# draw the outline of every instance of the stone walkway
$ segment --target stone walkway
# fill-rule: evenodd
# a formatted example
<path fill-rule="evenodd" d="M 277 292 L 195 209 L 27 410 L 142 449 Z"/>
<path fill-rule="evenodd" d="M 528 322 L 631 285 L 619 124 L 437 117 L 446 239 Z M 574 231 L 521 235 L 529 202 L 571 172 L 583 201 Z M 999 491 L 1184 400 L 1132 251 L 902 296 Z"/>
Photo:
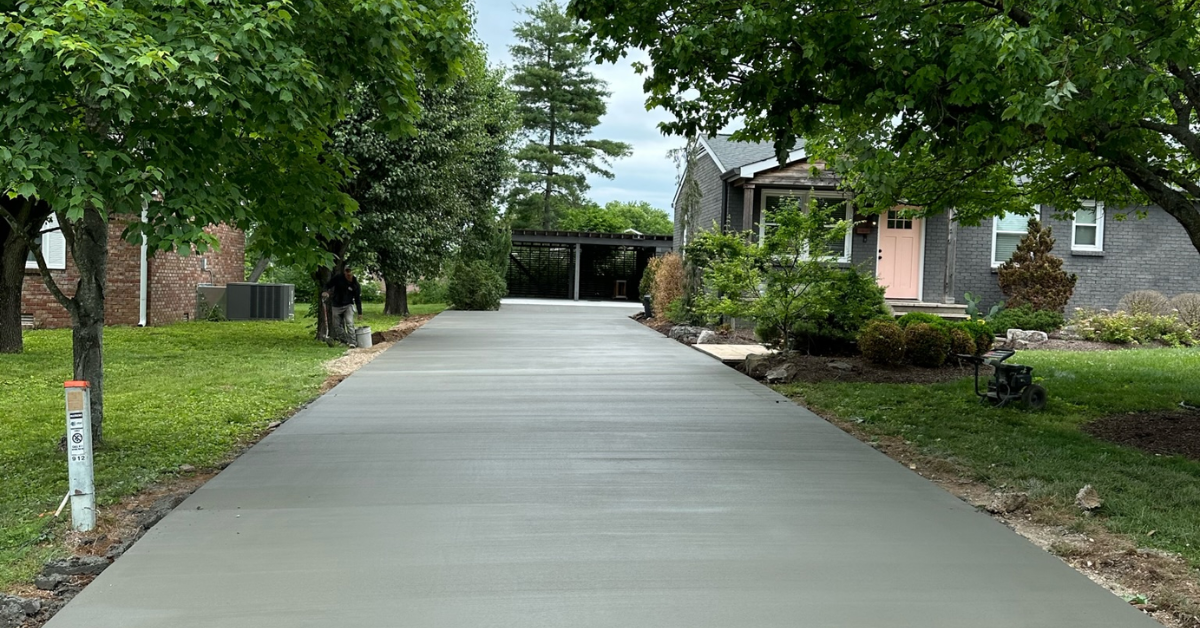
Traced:
<path fill-rule="evenodd" d="M 712 359 L 628 320 L 621 309 L 507 305 L 498 313 L 445 312 L 290 420 L 187 500 L 95 581 L 48 625 L 52 628 L 322 627 L 805 628 L 1078 628 L 1158 626 L 1117 598 L 966 504 L 780 396 Z"/>

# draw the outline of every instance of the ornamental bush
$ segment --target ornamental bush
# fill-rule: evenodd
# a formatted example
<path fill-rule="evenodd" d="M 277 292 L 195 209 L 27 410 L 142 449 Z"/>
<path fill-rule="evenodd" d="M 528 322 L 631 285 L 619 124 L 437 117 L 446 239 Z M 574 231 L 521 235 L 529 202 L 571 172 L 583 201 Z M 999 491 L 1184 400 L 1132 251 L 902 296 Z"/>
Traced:
<path fill-rule="evenodd" d="M 901 328 L 906 329 L 911 325 L 917 323 L 923 323 L 938 327 L 946 326 L 947 321 L 937 315 L 919 312 L 910 312 L 900 317 L 897 321 Z"/>
<path fill-rule="evenodd" d="M 1194 346 L 1198 341 L 1188 326 L 1174 316 L 1169 315 L 1159 316 L 1151 314 L 1130 314 L 1126 312 L 1110 313 L 1106 311 L 1096 312 L 1080 310 L 1072 320 L 1082 338 L 1089 340 L 1119 344 L 1147 344 L 1157 342 L 1176 347 L 1185 346 Z"/>
<path fill-rule="evenodd" d="M 955 326 L 950 328 L 949 332 L 950 344 L 950 353 L 955 356 L 960 355 L 975 355 L 977 351 L 976 341 L 970 333 L 960 327 Z"/>
<path fill-rule="evenodd" d="M 981 354 L 990 350 L 994 344 L 995 338 L 991 326 L 987 321 L 980 319 L 971 319 L 953 324 L 956 327 L 961 329 L 971 335 L 974 341 L 976 349 L 976 354 Z"/>
<path fill-rule="evenodd" d="M 1036 310 L 1045 310 L 1062 314 L 1073 293 L 1078 276 L 1062 271 L 1063 260 L 1051 253 L 1055 242 L 1050 227 L 1045 227 L 1035 218 L 1030 218 L 1026 234 L 1009 260 L 998 268 L 998 278 L 1001 289 L 1008 298 L 1005 307 L 1014 308 L 1027 305 Z"/>
<path fill-rule="evenodd" d="M 651 293 L 654 318 L 663 319 L 668 318 L 668 309 L 677 299 L 681 299 L 684 295 L 684 288 L 685 274 L 682 259 L 676 252 L 657 258 L 654 274 Z"/>
<path fill-rule="evenodd" d="M 1193 332 L 1200 333 L 1200 293 L 1187 293 L 1176 296 L 1169 304 L 1174 311 L 1176 316 L 1181 322 L 1189 327 Z"/>
<path fill-rule="evenodd" d="M 1059 312 L 1047 310 L 1037 310 L 1028 304 L 1004 310 L 998 313 L 991 322 L 992 331 L 998 336 L 1005 336 L 1008 329 L 1035 330 L 1050 333 L 1061 329 L 1065 324 L 1065 317 Z"/>
<path fill-rule="evenodd" d="M 914 323 L 905 330 L 905 350 L 909 361 L 916 366 L 932 368 L 943 366 L 951 349 L 950 335 L 943 329 L 924 323 Z"/>
<path fill-rule="evenodd" d="M 1119 301 L 1119 310 L 1132 315 L 1145 314 L 1159 316 L 1170 313 L 1170 302 L 1162 293 L 1152 290 L 1139 290 L 1128 293 Z"/>
<path fill-rule="evenodd" d="M 468 262 L 458 262 L 451 271 L 447 293 L 447 298 L 451 307 L 457 310 L 499 310 L 501 299 L 507 294 L 507 284 L 505 279 L 491 264 L 483 260 L 475 260 Z"/>
<path fill-rule="evenodd" d="M 827 281 L 812 286 L 809 290 L 813 292 L 814 306 L 809 308 L 799 317 L 793 333 L 799 346 L 815 354 L 838 354 L 853 350 L 853 346 L 865 323 L 888 315 L 884 297 L 884 290 L 871 275 L 852 268 L 844 270 L 835 270 L 826 277 Z"/>
<path fill-rule="evenodd" d="M 884 365 L 897 365 L 903 362 L 905 355 L 905 332 L 894 320 L 886 319 L 876 319 L 867 323 L 859 334 L 857 342 L 859 349 L 864 357 L 872 363 Z"/>

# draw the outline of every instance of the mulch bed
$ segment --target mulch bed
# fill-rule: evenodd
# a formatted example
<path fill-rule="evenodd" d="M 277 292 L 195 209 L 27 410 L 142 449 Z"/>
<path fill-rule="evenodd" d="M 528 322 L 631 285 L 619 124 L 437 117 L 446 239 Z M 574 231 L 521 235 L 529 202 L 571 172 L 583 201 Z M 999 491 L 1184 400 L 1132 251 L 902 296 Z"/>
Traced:
<path fill-rule="evenodd" d="M 812 383 L 835 381 L 840 382 L 871 383 L 925 384 L 955 381 L 974 376 L 974 366 L 951 364 L 938 368 L 925 368 L 910 366 L 900 366 L 890 367 L 873 364 L 860 357 L 829 357 L 795 354 L 774 356 L 766 360 L 770 370 L 789 362 L 793 367 L 793 374 L 785 381 Z M 760 367 L 759 372 L 750 375 L 762 375 Z M 983 369 L 984 374 L 991 369 Z M 744 371 L 744 366 L 738 368 Z"/>
<path fill-rule="evenodd" d="M 1200 411 L 1151 411 L 1107 417 L 1083 426 L 1084 431 L 1098 439 L 1139 449 L 1152 454 L 1181 455 L 1194 460 L 1200 460 Z"/>

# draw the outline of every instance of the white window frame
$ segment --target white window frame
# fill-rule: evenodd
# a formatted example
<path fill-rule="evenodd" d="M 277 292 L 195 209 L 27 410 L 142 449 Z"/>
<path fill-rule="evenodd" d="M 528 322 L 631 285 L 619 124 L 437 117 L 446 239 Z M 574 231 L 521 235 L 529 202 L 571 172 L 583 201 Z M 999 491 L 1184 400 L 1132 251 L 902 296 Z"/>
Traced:
<path fill-rule="evenodd" d="M 991 264 L 991 268 L 996 269 L 1008 260 L 1000 261 L 996 261 L 997 236 L 1001 234 L 1012 235 L 1016 234 L 1023 235 L 1027 233 L 1027 229 L 1023 229 L 1019 231 L 999 231 L 999 216 L 993 216 L 993 226 L 991 240 L 991 253 L 990 258 Z"/>
<path fill-rule="evenodd" d="M 1071 251 L 1087 251 L 1102 252 L 1104 239 L 1104 204 L 1096 201 L 1083 201 L 1081 206 L 1089 208 L 1094 208 L 1096 223 L 1079 223 L 1074 215 L 1072 218 L 1072 226 Z M 1076 243 L 1077 226 L 1092 227 L 1096 227 L 1096 237 L 1094 245 L 1078 244 Z"/>
<path fill-rule="evenodd" d="M 849 197 L 841 193 L 807 190 L 785 189 L 762 189 L 759 205 L 759 227 L 758 234 L 760 243 L 764 241 L 767 226 L 777 226 L 777 223 L 765 221 L 765 214 L 768 197 L 795 198 L 802 207 L 807 207 L 810 201 L 817 198 L 828 198 L 847 201 L 845 205 L 846 213 L 845 219 L 852 222 L 854 217 L 854 209 Z M 844 264 L 852 263 L 852 244 L 853 228 L 849 228 L 845 235 L 842 255 L 835 260 L 839 263 Z"/>
<path fill-rule="evenodd" d="M 41 228 L 41 249 L 43 257 L 49 270 L 66 270 L 66 242 L 57 221 L 57 217 L 53 213 Z M 37 260 L 26 260 L 25 270 L 38 270 Z"/>

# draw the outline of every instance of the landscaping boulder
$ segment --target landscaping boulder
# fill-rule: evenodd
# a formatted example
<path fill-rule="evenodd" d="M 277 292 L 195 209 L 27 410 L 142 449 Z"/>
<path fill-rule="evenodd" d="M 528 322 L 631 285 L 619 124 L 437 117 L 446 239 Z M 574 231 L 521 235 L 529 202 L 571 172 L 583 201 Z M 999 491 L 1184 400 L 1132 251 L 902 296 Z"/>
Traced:
<path fill-rule="evenodd" d="M 706 331 L 703 328 L 681 325 L 672 328 L 668 334 L 670 338 L 687 344 L 695 344 L 702 331 Z"/>
<path fill-rule="evenodd" d="M 36 577 L 34 583 L 38 589 L 46 591 L 53 591 L 59 588 L 62 584 L 68 580 L 67 576 L 60 574 L 41 574 Z"/>
<path fill-rule="evenodd" d="M 771 356 L 768 354 L 751 354 L 746 357 L 743 367 L 746 374 L 751 377 L 757 379 L 763 379 L 770 368 L 769 360 Z"/>
<path fill-rule="evenodd" d="M 853 365 L 849 363 L 841 361 L 833 361 L 828 363 L 827 362 L 827 366 L 832 369 L 848 372 L 854 370 Z"/>
<path fill-rule="evenodd" d="M 711 330 L 704 329 L 697 337 L 696 344 L 714 344 L 719 342 L 719 337 L 717 333 Z"/>
<path fill-rule="evenodd" d="M 765 380 L 769 383 L 783 383 L 789 381 L 793 376 L 795 367 L 789 363 L 785 363 L 782 365 L 765 373 Z"/>
<path fill-rule="evenodd" d="M 74 556 L 48 561 L 43 568 L 41 574 L 47 576 L 60 575 L 64 576 L 83 575 L 98 575 L 110 565 L 111 561 L 104 557 L 87 555 L 85 556 Z"/>
<path fill-rule="evenodd" d="M 15 628 L 23 624 L 27 618 L 37 614 L 41 609 L 41 602 L 38 600 L 3 594 L 0 594 L 0 628 Z"/>
<path fill-rule="evenodd" d="M 1077 494 L 1076 499 L 1077 506 L 1086 512 L 1091 512 L 1100 508 L 1103 503 L 1097 491 L 1089 484 L 1084 486 Z"/>
<path fill-rule="evenodd" d="M 1034 330 L 1029 330 L 1009 329 L 1007 332 L 1007 339 L 1009 343 L 1025 342 L 1031 345 L 1045 343 L 1049 338 L 1046 332 Z"/>
<path fill-rule="evenodd" d="M 995 514 L 1008 514 L 1019 510 L 1025 507 L 1028 502 L 1028 496 L 1024 493 L 1001 493 L 994 496 L 993 500 L 987 507 L 988 512 Z"/>

